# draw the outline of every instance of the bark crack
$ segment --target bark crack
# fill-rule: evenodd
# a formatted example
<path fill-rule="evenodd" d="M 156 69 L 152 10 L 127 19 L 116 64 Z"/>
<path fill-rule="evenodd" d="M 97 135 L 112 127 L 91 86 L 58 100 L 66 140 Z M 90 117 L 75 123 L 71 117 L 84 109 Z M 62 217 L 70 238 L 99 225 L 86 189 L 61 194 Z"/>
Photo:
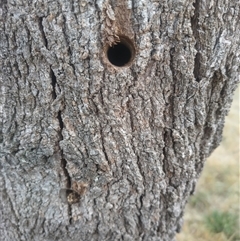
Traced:
<path fill-rule="evenodd" d="M 167 149 L 166 151 L 167 143 L 167 130 L 165 129 L 163 136 L 165 145 L 164 145 L 163 149 L 163 153 L 164 157 L 162 163 L 163 171 L 167 177 L 167 159 L 166 161 L 167 155 Z"/>
<path fill-rule="evenodd" d="M 64 175 L 66 179 L 66 189 L 70 189 L 71 187 L 71 178 L 67 169 L 67 162 L 64 156 L 62 148 L 61 148 L 59 143 L 64 139 L 62 133 L 64 126 L 64 122 L 63 122 L 61 110 L 57 112 L 57 117 L 59 124 L 60 129 L 59 131 L 59 135 L 58 148 L 60 152 L 61 161 L 61 165 Z M 50 74 L 52 82 L 51 82 L 53 90 L 52 89 L 52 93 L 53 99 L 56 99 L 57 97 L 56 89 L 57 81 L 56 77 L 52 69 L 50 70 Z M 72 211 L 71 206 L 72 205 L 68 204 L 68 208 L 69 222 L 71 225 L 72 217 Z"/>
<path fill-rule="evenodd" d="M 74 75 L 77 76 L 76 73 L 75 67 L 71 60 L 71 56 L 73 56 L 72 51 L 70 40 L 68 39 L 67 32 L 68 32 L 66 24 L 66 18 L 63 14 L 62 18 L 63 20 L 63 32 L 66 45 L 68 46 L 67 49 L 69 56 L 69 62 L 68 62 L 71 67 L 72 67 Z"/>
<path fill-rule="evenodd" d="M 39 26 L 39 27 L 42 37 L 45 47 L 48 49 L 48 43 L 45 33 L 43 25 L 43 17 L 39 17 L 39 22 L 38 20 Z"/>
<path fill-rule="evenodd" d="M 194 60 L 194 71 L 193 71 L 195 79 L 197 82 L 200 82 L 201 79 L 200 74 L 200 63 L 201 55 L 198 51 L 197 53 Z"/>
<path fill-rule="evenodd" d="M 196 81 L 199 82 L 200 82 L 201 78 L 200 73 L 200 63 L 201 59 L 200 48 L 200 44 L 199 37 L 200 39 L 199 32 L 199 14 L 200 4 L 200 0 L 196 0 L 194 4 L 193 2 L 194 9 L 195 8 L 193 17 L 191 19 L 191 25 L 193 33 L 194 38 L 195 38 L 196 43 L 195 44 L 195 48 L 197 52 L 195 56 L 194 63 L 194 69 L 193 73 Z"/>
<path fill-rule="evenodd" d="M 175 93 L 177 96 L 176 89 L 178 87 L 176 87 L 178 80 L 176 77 L 176 74 L 174 62 L 174 57 L 175 57 L 174 55 L 175 51 L 174 47 L 170 49 L 170 61 L 169 65 L 172 75 L 173 84 L 172 87 L 173 92 L 172 97 L 170 101 L 171 103 L 170 107 L 171 109 L 170 108 L 171 115 L 169 116 L 172 116 L 172 126 L 174 126 L 174 116 L 175 100 Z"/>
<path fill-rule="evenodd" d="M 52 82 L 51 81 L 52 89 L 52 95 L 53 99 L 56 99 L 57 96 L 56 91 L 56 83 L 57 85 L 56 77 L 52 69 L 50 70 L 50 74 Z"/>
<path fill-rule="evenodd" d="M 104 154 L 105 158 L 108 163 L 109 166 L 111 166 L 111 163 L 108 157 L 104 143 L 105 143 L 104 139 L 103 130 L 102 132 L 102 127 L 100 124 L 100 131 L 102 146 L 102 150 Z"/>

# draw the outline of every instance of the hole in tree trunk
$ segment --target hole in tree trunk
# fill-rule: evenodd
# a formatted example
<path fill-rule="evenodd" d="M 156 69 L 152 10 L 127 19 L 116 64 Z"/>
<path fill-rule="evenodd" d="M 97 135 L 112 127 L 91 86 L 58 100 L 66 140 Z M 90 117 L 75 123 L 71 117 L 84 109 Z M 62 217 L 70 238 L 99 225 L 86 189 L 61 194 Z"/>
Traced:
<path fill-rule="evenodd" d="M 112 46 L 111 47 L 109 46 L 107 50 L 107 57 L 109 61 L 111 64 L 116 66 L 121 67 L 129 65 L 132 61 L 134 57 L 135 52 L 134 49 L 132 42 L 128 39 L 123 37 L 120 37 L 120 42 L 119 42 Z"/>

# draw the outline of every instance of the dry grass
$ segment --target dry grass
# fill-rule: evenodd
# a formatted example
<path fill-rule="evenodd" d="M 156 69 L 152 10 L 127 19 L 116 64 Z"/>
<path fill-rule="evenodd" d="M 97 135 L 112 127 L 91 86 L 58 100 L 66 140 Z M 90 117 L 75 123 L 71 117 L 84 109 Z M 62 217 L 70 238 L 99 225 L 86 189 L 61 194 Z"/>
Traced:
<path fill-rule="evenodd" d="M 177 235 L 177 241 L 240 241 L 239 228 L 239 156 L 239 129 L 240 125 L 239 120 L 239 95 L 240 89 L 239 87 L 235 93 L 233 105 L 228 116 L 227 115 L 223 136 L 223 140 L 221 144 L 214 152 L 206 162 L 202 175 L 198 183 L 195 195 L 191 197 L 187 206 L 185 216 L 185 223 L 181 233 Z"/>

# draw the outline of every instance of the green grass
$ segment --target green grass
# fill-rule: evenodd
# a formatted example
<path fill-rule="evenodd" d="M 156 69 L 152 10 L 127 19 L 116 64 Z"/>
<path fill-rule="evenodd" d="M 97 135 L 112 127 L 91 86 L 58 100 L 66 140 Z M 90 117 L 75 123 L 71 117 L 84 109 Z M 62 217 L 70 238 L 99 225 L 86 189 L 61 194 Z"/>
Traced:
<path fill-rule="evenodd" d="M 229 114 L 226 119 L 223 135 L 223 140 L 220 146 L 217 148 L 206 162 L 203 172 L 198 182 L 195 194 L 189 200 L 184 217 L 184 224 L 181 233 L 176 236 L 177 241 L 240 241 L 239 228 L 239 213 L 240 215 L 239 196 L 240 192 L 239 187 L 239 143 L 240 137 L 239 129 L 240 125 L 239 120 L 239 96 L 240 88 L 235 93 L 234 100 Z"/>
<path fill-rule="evenodd" d="M 236 240 L 239 238 L 238 231 L 238 216 L 235 214 L 228 212 L 223 212 L 216 210 L 214 211 L 213 211 L 205 217 L 204 221 L 207 228 L 210 232 L 215 233 L 221 233 L 221 232 L 225 234 L 227 238 L 231 238 L 231 240 Z"/>

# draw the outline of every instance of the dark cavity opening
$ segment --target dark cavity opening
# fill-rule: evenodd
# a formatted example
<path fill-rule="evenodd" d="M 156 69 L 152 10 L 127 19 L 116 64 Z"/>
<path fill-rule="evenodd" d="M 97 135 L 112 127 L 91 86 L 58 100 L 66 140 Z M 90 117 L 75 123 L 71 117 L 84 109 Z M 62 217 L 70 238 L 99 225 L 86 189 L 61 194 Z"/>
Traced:
<path fill-rule="evenodd" d="M 107 54 L 108 60 L 109 60 L 111 64 L 121 67 L 124 66 L 129 63 L 132 59 L 132 53 L 131 49 L 129 45 L 123 42 L 121 42 L 114 45 L 108 49 Z"/>

